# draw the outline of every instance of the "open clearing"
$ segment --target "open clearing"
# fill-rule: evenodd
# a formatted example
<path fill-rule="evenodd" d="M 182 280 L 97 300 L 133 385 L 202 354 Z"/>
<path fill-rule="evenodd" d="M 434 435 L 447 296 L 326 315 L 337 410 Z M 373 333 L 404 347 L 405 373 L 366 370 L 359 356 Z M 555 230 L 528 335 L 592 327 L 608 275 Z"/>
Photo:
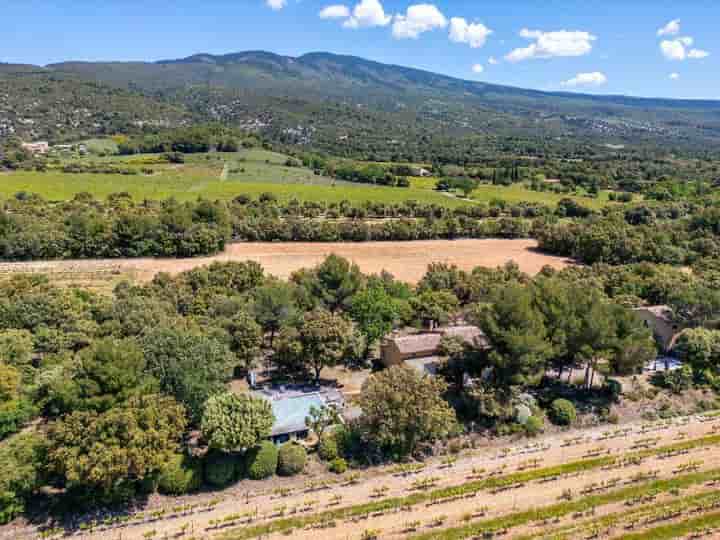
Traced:
<path fill-rule="evenodd" d="M 28 272 L 48 274 L 63 282 L 81 282 L 116 278 L 126 275 L 146 282 L 159 272 L 176 273 L 217 261 L 255 261 L 261 264 L 268 273 L 285 279 L 296 270 L 315 266 L 330 254 L 334 253 L 355 262 L 364 273 L 378 273 L 385 270 L 401 280 L 415 284 L 421 279 L 430 263 L 439 262 L 454 264 L 466 270 L 481 266 L 493 268 L 514 260 L 525 273 L 536 274 L 547 264 L 559 270 L 573 263 L 569 260 L 537 252 L 535 240 L 473 239 L 403 242 L 325 243 L 237 243 L 228 245 L 224 252 L 214 256 L 182 259 L 159 259 L 155 258 L 76 260 L 4 263 L 0 264 L 0 274 Z"/>

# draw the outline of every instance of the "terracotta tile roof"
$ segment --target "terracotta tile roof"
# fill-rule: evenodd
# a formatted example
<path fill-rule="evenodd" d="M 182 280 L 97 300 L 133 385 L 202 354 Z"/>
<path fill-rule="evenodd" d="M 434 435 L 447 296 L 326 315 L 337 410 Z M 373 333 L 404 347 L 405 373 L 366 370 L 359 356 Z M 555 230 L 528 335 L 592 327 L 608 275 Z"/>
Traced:
<path fill-rule="evenodd" d="M 484 335 L 480 329 L 474 326 L 466 325 L 441 328 L 433 332 L 414 334 L 398 337 L 389 338 L 389 342 L 393 343 L 401 354 L 410 355 L 424 353 L 431 354 L 435 352 L 439 346 L 443 336 L 454 336 L 462 338 L 466 343 L 485 348 L 488 344 Z"/>

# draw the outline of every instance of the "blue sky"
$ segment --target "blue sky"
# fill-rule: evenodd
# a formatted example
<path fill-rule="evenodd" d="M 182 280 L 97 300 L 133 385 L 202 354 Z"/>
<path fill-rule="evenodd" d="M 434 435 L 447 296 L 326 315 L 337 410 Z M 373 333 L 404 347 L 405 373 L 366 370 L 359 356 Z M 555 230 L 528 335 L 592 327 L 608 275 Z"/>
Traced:
<path fill-rule="evenodd" d="M 720 0 L 667 1 L 663 0 L 409 0 L 176 0 L 169 2 L 126 0 L 0 0 L 0 61 L 43 64 L 65 60 L 150 60 L 181 57 L 201 52 L 218 54 L 255 49 L 293 55 L 314 51 L 342 53 L 434 71 L 468 79 L 540 89 L 652 96 L 720 99 Z"/>

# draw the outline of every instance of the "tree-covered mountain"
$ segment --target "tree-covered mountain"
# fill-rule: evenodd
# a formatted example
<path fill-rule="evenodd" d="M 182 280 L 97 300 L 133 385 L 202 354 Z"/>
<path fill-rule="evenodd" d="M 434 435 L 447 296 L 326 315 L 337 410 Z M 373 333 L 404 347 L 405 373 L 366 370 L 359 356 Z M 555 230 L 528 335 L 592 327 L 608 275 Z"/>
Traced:
<path fill-rule="evenodd" d="M 181 59 L 152 62 L 66 62 L 33 69 L 30 65 L 14 71 L 11 78 L 25 80 L 31 86 L 38 80 L 59 85 L 90 81 L 99 85 L 81 87 L 89 93 L 112 87 L 156 107 L 172 107 L 181 117 L 172 119 L 163 111 L 169 123 L 186 118 L 219 121 L 251 130 L 263 131 L 266 136 L 282 142 L 311 145 L 319 149 L 361 157 L 390 159 L 415 158 L 431 159 L 439 154 L 472 152 L 475 158 L 485 153 L 500 153 L 509 145 L 516 153 L 541 154 L 551 147 L 570 154 L 589 145 L 625 144 L 662 146 L 692 150 L 720 148 L 720 101 L 653 99 L 538 91 L 464 80 L 420 70 L 327 53 L 311 53 L 296 58 L 259 51 L 221 55 L 199 54 Z M 0 67 L 0 93 L 9 79 Z M 122 104 L 118 103 L 115 113 L 121 113 Z"/>

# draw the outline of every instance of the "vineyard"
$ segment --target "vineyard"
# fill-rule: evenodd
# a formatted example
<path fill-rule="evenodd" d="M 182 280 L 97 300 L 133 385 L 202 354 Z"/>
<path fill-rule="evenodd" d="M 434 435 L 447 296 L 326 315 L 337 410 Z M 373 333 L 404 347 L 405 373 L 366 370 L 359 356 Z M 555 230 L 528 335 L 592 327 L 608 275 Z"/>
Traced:
<path fill-rule="evenodd" d="M 265 488 L 259 482 L 257 491 L 219 492 L 203 496 L 179 498 L 172 503 L 138 512 L 86 520 L 78 524 L 71 536 L 90 539 L 157 538 L 247 540 L 258 538 L 317 538 L 450 540 L 472 538 L 568 539 L 621 538 L 713 538 L 720 528 L 720 415 L 709 414 L 607 429 L 570 433 L 561 437 L 551 437 L 516 446 L 472 448 L 425 463 L 413 463 L 342 475 L 300 478 L 284 483 L 282 488 Z M 62 538 L 68 531 L 50 526 L 38 531 L 28 530 L 16 538 Z"/>

